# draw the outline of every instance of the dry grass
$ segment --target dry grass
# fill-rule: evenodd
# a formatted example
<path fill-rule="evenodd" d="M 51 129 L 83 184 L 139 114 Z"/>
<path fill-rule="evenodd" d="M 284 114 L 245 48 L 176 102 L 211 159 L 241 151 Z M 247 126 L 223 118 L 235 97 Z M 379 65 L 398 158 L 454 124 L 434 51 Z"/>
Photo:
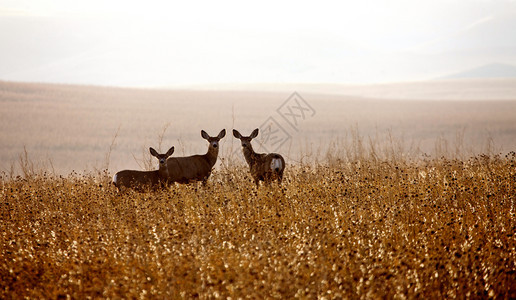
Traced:
<path fill-rule="evenodd" d="M 255 188 L 234 139 L 222 139 L 220 161 L 207 185 L 176 185 L 159 192 L 118 194 L 110 183 L 110 174 L 123 168 L 149 169 L 155 162 L 137 154 L 151 146 L 176 146 L 177 156 L 204 152 L 207 146 L 199 135 L 200 128 L 210 132 L 234 127 L 251 130 L 274 113 L 290 93 L 271 93 L 194 91 L 164 91 L 28 84 L 0 82 L 0 168 L 3 172 L 0 179 L 0 298 L 247 298 L 516 298 L 516 154 L 496 155 L 500 150 L 514 150 L 516 101 L 415 101 L 381 100 L 313 93 L 302 94 L 318 113 L 295 129 L 292 143 L 279 151 L 288 159 L 283 186 Z M 88 171 L 59 176 L 72 170 L 108 170 Z M 415 92 L 426 92 L 416 85 Z"/>
<path fill-rule="evenodd" d="M 476 156 L 464 159 L 413 159 L 387 155 L 384 159 L 372 151 L 367 155 L 333 157 L 319 163 L 288 165 L 284 186 L 254 188 L 246 168 L 226 164 L 212 175 L 207 186 L 179 185 L 154 193 L 117 195 L 106 174 L 72 174 L 66 177 L 34 173 L 21 177 L 1 177 L 0 298 L 89 298 L 259 298 L 456 298 L 516 298 L 516 264 L 516 157 L 514 152 L 506 156 Z"/>

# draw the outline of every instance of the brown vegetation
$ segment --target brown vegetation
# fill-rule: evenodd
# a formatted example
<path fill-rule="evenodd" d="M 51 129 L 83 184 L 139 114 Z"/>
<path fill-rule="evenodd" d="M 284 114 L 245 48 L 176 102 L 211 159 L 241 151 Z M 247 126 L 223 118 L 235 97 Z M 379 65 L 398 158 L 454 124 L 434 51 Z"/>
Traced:
<path fill-rule="evenodd" d="M 133 193 L 117 196 L 106 174 L 72 174 L 66 177 L 29 173 L 21 177 L 2 176 L 0 206 L 0 298 L 53 298 L 70 296 L 74 298 L 227 298 L 360 298 L 514 298 L 516 273 L 516 157 L 514 153 L 503 156 L 480 155 L 464 159 L 417 159 L 385 155 L 376 148 L 376 152 L 352 152 L 348 155 L 329 157 L 320 163 L 292 165 L 286 171 L 283 185 L 256 189 L 247 169 L 242 166 L 228 166 L 212 174 L 206 186 L 178 185 L 153 193 Z"/>

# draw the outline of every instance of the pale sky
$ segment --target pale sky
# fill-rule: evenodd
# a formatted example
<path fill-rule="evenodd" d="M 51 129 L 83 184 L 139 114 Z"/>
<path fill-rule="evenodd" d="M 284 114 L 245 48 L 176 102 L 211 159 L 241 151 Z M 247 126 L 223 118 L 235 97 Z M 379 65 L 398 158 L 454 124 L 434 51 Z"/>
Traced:
<path fill-rule="evenodd" d="M 225 83 L 363 83 L 426 80 L 492 63 L 516 64 L 516 0 L 415 0 L 311 1 L 263 1 L 250 3 L 245 1 L 187 1 L 51 0 L 0 0 L 0 80 L 127 86 L 180 86 Z"/>

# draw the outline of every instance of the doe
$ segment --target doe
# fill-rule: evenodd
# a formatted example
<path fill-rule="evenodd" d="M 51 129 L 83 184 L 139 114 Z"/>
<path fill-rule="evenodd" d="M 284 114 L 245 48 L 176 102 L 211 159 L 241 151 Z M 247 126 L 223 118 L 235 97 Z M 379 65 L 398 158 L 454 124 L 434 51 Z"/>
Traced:
<path fill-rule="evenodd" d="M 172 157 L 167 159 L 168 177 L 169 182 L 188 183 L 202 181 L 205 185 L 217 160 L 219 149 L 219 141 L 227 134 L 224 128 L 216 137 L 212 137 L 203 130 L 201 130 L 201 137 L 205 139 L 209 142 L 209 145 L 207 153 L 203 155 L 196 155 L 185 157 Z"/>
<path fill-rule="evenodd" d="M 151 147 L 149 150 L 152 156 L 156 157 L 159 162 L 159 169 L 151 171 L 125 170 L 117 172 L 113 177 L 113 184 L 117 187 L 119 191 L 123 191 L 127 189 L 132 189 L 141 192 L 151 189 L 155 189 L 167 183 L 168 177 L 167 159 L 174 153 L 174 147 L 172 147 L 164 154 L 159 154 L 156 150 Z"/>
<path fill-rule="evenodd" d="M 251 141 L 258 136 L 259 130 L 258 128 L 252 132 L 250 136 L 243 136 L 235 129 L 233 129 L 233 136 L 241 141 L 242 148 L 245 159 L 249 166 L 251 174 L 257 186 L 259 186 L 260 181 L 270 184 L 273 180 L 277 180 L 281 184 L 285 167 L 285 160 L 280 154 L 274 153 L 256 153 L 251 145 Z"/>

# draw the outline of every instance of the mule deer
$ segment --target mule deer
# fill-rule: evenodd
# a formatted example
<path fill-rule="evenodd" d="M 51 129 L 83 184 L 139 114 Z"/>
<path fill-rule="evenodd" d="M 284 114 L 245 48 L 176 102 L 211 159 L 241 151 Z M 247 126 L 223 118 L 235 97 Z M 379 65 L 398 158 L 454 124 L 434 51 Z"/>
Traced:
<path fill-rule="evenodd" d="M 225 128 L 215 137 L 210 137 L 203 129 L 201 132 L 201 137 L 205 139 L 209 142 L 209 145 L 207 153 L 203 155 L 196 155 L 185 157 L 172 157 L 167 159 L 168 175 L 169 182 L 186 183 L 201 181 L 205 184 L 211 173 L 213 167 L 217 160 L 219 149 L 219 142 L 226 134 Z"/>
<path fill-rule="evenodd" d="M 251 140 L 257 137 L 259 132 L 258 128 L 253 131 L 251 135 L 247 137 L 241 135 L 237 130 L 233 129 L 233 136 L 241 141 L 244 157 L 250 168 L 251 175 L 253 178 L 257 186 L 259 186 L 259 181 L 263 181 L 266 183 L 270 183 L 274 180 L 278 180 L 281 185 L 282 178 L 285 167 L 285 160 L 280 154 L 274 153 L 255 153 L 251 144 Z"/>
<path fill-rule="evenodd" d="M 174 147 L 172 147 L 164 154 L 159 154 L 156 150 L 151 147 L 149 150 L 152 156 L 156 157 L 159 162 L 159 169 L 151 171 L 125 170 L 117 172 L 113 177 L 113 184 L 117 187 L 120 192 L 128 188 L 142 192 L 149 189 L 154 189 L 166 183 L 168 179 L 168 174 L 167 161 L 168 157 L 172 155 L 174 151 Z"/>

